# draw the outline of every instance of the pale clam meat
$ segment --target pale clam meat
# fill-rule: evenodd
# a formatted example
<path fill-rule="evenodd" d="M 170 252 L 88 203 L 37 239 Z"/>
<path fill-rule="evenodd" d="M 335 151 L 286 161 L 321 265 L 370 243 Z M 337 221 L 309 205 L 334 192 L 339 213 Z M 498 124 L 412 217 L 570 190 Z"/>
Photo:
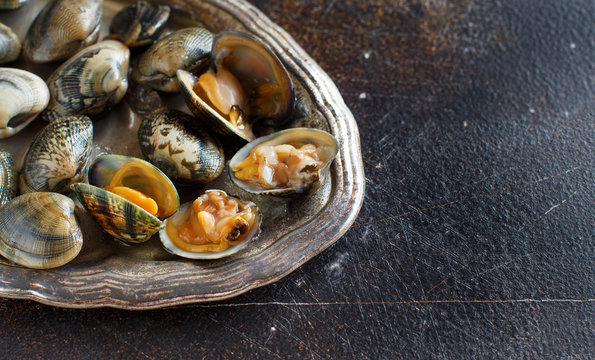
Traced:
<path fill-rule="evenodd" d="M 90 119 L 86 116 L 67 116 L 59 119 L 49 124 L 40 132 L 36 136 L 30 146 L 24 158 L 19 179 L 19 187 L 21 193 L 48 191 L 53 192 L 66 193 L 72 183 L 82 181 L 85 177 L 87 164 L 91 153 L 93 134 L 93 126 Z"/>
<path fill-rule="evenodd" d="M 37 192 L 19 196 L 0 208 L 0 254 L 15 263 L 29 268 L 45 269 L 57 267 L 67 263 L 76 257 L 82 248 L 83 236 L 74 213 L 75 205 L 71 199 L 61 194 L 44 192 Z"/>
<path fill-rule="evenodd" d="M 0 151 L 0 207 L 2 206 L 15 197 L 17 193 L 17 171 L 15 163 L 10 153 L 2 151 Z"/>
<path fill-rule="evenodd" d="M 45 82 L 38 76 L 34 74 L 23 70 L 10 68 L 0 68 L 0 138 L 5 138 L 14 135 L 32 121 L 47 105 L 50 97 L 48 88 Z"/>
<path fill-rule="evenodd" d="M 0 23 L 0 64 L 9 63 L 15 61 L 19 57 L 21 50 L 21 45 L 20 41 L 18 37 L 12 30 L 12 29 L 4 24 Z"/>
<path fill-rule="evenodd" d="M 47 109 L 43 114 L 44 119 L 51 121 L 61 116 L 74 115 L 98 115 L 108 110 L 122 99 L 128 87 L 128 81 L 127 77 L 130 52 L 128 48 L 118 41 L 112 40 L 106 40 L 88 47 L 80 51 L 54 71 L 50 76 L 47 81 L 51 96 Z"/>
<path fill-rule="evenodd" d="M 48 3 L 38 15 L 29 29 L 23 43 L 23 54 L 29 61 L 40 63 L 67 59 L 82 48 L 97 42 L 101 25 L 103 0 L 53 0 Z"/>

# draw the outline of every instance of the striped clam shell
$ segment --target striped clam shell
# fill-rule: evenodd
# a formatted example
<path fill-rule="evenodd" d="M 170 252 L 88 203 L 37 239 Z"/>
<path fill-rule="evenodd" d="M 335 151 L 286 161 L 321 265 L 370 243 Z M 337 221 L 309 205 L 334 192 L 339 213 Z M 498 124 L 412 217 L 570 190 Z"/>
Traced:
<path fill-rule="evenodd" d="M 40 63 L 67 59 L 80 49 L 97 42 L 101 25 L 103 0 L 53 0 L 46 5 L 36 18 L 28 31 L 23 44 L 23 54 L 29 61 Z"/>
<path fill-rule="evenodd" d="M 93 135 L 93 126 L 90 119 L 85 116 L 70 116 L 61 118 L 47 125 L 33 140 L 24 158 L 19 179 L 19 186 L 21 193 L 46 191 L 66 193 L 72 183 L 83 181 L 91 152 Z"/>
<path fill-rule="evenodd" d="M 128 48 L 118 41 L 107 40 L 85 48 L 80 51 L 54 71 L 47 81 L 51 96 L 48 106 L 42 116 L 47 120 L 52 121 L 62 116 L 73 115 L 96 115 L 108 110 L 122 99 L 128 87 L 127 76 L 130 52 Z"/>
<path fill-rule="evenodd" d="M 128 47 L 135 47 L 148 45 L 156 41 L 164 29 L 166 23 L 169 18 L 170 12 L 170 7 L 163 5 L 156 5 L 143 1 L 138 1 L 124 8 L 116 14 L 112 20 L 110 27 L 110 38 L 121 41 Z"/>
<path fill-rule="evenodd" d="M 12 29 L 4 24 L 0 23 L 0 64 L 3 64 L 15 61 L 19 57 L 21 49 L 21 45 L 20 41 L 17 36 L 12 30 Z"/>
<path fill-rule="evenodd" d="M 4 68 L 0 68 L 0 139 L 14 135 L 32 121 L 46 106 L 49 100 L 49 91 L 47 85 L 41 78 L 34 74 L 20 69 Z"/>
<path fill-rule="evenodd" d="M 0 10 L 7 10 L 16 9 L 20 7 L 25 4 L 28 0 L 0 0 Z"/>
<path fill-rule="evenodd" d="M 67 263 L 76 257 L 82 248 L 83 240 L 82 233 L 74 214 L 75 205 L 71 199 L 63 195 L 55 193 L 40 192 L 22 195 L 12 200 L 0 209 L 0 255 L 20 265 L 32 268 L 45 269 L 57 267 Z"/>
<path fill-rule="evenodd" d="M 188 28 L 181 29 L 165 37 L 160 39 L 145 51 L 141 56 L 133 68 L 131 75 L 133 80 L 138 83 L 145 85 L 157 90 L 168 92 L 176 92 L 180 91 L 180 87 L 176 74 L 177 69 L 183 69 L 187 71 L 194 71 L 208 66 L 211 50 L 213 37 L 212 33 L 201 27 Z"/>
<path fill-rule="evenodd" d="M 152 112 L 141 121 L 138 132 L 139 143 L 144 156 L 152 163 L 160 169 L 178 185 L 189 185 L 209 182 L 218 177 L 222 172 L 224 165 L 224 153 L 219 141 L 200 126 L 192 116 L 177 110 L 161 108 Z"/>
<path fill-rule="evenodd" d="M 11 154 L 7 152 L 1 151 L 0 154 L 0 207 L 2 206 L 15 197 L 17 193 L 17 173 L 16 166 L 12 158 Z"/>

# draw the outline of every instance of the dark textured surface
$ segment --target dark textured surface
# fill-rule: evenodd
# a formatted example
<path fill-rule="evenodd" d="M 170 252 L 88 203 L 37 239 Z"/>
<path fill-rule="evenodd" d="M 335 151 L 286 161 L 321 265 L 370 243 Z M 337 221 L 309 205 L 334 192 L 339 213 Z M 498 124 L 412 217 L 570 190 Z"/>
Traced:
<path fill-rule="evenodd" d="M 367 181 L 365 202 L 355 226 L 331 248 L 279 282 L 225 302 L 143 312 L 132 312 L 109 309 L 77 310 L 58 309 L 27 301 L 0 299 L 0 349 L 2 358 L 239 358 L 495 358 L 591 358 L 595 356 L 594 312 L 594 170 L 595 6 L 593 1 L 521 0 L 492 1 L 466 0 L 271 1 L 257 0 L 252 2 L 290 33 L 333 78 L 359 123 Z"/>

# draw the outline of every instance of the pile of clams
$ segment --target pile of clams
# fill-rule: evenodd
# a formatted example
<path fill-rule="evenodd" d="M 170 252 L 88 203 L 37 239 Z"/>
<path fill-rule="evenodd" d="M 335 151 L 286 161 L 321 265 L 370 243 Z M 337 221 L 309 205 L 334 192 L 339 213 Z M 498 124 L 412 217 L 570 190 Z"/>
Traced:
<path fill-rule="evenodd" d="M 0 23 L 0 63 L 10 64 L 22 56 L 26 64 L 47 63 L 52 72 L 42 76 L 17 68 L 0 68 L 0 147 L 34 120 L 40 128 L 22 158 L 14 159 L 9 152 L 0 151 L 0 254 L 14 264 L 39 269 L 61 266 L 76 258 L 86 235 L 78 224 L 77 216 L 89 216 L 111 238 L 127 245 L 143 243 L 158 235 L 164 250 L 176 256 L 205 260 L 230 256 L 249 246 L 259 235 L 266 218 L 258 207 L 270 196 L 279 196 L 287 203 L 315 192 L 326 180 L 330 165 L 339 150 L 338 142 L 331 134 L 318 129 L 298 127 L 294 111 L 296 94 L 289 73 L 273 51 L 255 36 L 237 31 L 213 32 L 199 25 L 175 29 L 169 22 L 172 11 L 169 6 L 138 1 L 122 8 L 108 25 L 103 19 L 104 5 L 102 0 L 50 0 L 41 10 L 31 25 L 22 43 L 9 27 Z M 149 111 L 137 111 L 129 128 L 136 134 L 125 139 L 129 150 L 115 155 L 107 144 L 93 142 L 106 117 L 141 108 Z M 231 180 L 226 190 L 212 188 L 212 184 L 223 176 Z M 161 106 L 177 96 L 185 107 L 176 109 Z M 101 27 L 109 29 L 109 34 L 102 38 Z M 24 1 L 14 1 L 11 8 L 20 7 Z"/>

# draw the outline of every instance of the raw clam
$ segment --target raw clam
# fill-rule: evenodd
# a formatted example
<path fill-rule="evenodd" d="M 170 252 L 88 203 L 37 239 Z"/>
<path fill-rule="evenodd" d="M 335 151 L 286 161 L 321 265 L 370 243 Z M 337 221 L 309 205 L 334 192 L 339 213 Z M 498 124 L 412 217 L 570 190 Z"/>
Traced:
<path fill-rule="evenodd" d="M 209 190 L 204 194 L 191 203 L 184 204 L 173 216 L 166 220 L 165 228 L 160 231 L 160 239 L 166 250 L 178 256 L 194 259 L 215 259 L 229 256 L 236 253 L 244 248 L 260 234 L 261 213 L 253 202 L 245 202 L 227 195 L 223 190 Z"/>
<path fill-rule="evenodd" d="M 53 268 L 66 264 L 77 256 L 82 247 L 83 239 L 81 231 L 74 214 L 75 205 L 71 199 L 63 195 L 55 193 L 39 192 L 22 195 L 12 200 L 0 209 L 0 254 L 6 258 L 20 265 L 32 268 L 43 269 Z"/>
<path fill-rule="evenodd" d="M 246 145 L 236 153 L 229 163 L 229 170 L 232 181 L 241 188 L 249 192 L 258 194 L 284 196 L 306 193 L 317 188 L 338 151 L 338 142 L 332 135 L 320 130 L 308 128 L 293 128 L 259 138 Z"/>
<path fill-rule="evenodd" d="M 10 68 L 0 68 L 0 138 L 5 138 L 14 135 L 28 124 L 47 106 L 49 99 L 49 91 L 47 86 L 41 78 L 34 74 L 23 70 Z"/>
<path fill-rule="evenodd" d="M 17 36 L 12 30 L 12 29 L 4 24 L 0 23 L 0 64 L 9 63 L 15 61 L 19 57 L 21 49 L 21 45 L 20 41 Z"/>
<path fill-rule="evenodd" d="M 170 14 L 170 7 L 163 5 L 156 5 L 148 3 L 144 1 L 138 1 L 124 8 L 116 14 L 112 20 L 110 27 L 110 38 L 120 41 L 129 47 L 137 47 L 151 44 L 156 41 L 162 32 Z"/>
<path fill-rule="evenodd" d="M 143 160 L 131 157 L 119 155 L 104 155 L 97 158 L 90 168 L 88 173 L 89 183 L 77 183 L 70 186 L 80 201 L 103 230 L 115 238 L 128 243 L 140 243 L 146 241 L 164 226 L 161 220 L 170 216 L 179 208 L 179 199 L 177 191 L 171 182 L 158 168 Z"/>
<path fill-rule="evenodd" d="M 29 61 L 40 63 L 67 59 L 80 49 L 97 42 L 101 24 L 103 0 L 53 0 L 48 3 L 38 15 L 29 29 L 23 43 L 23 54 Z"/>
<path fill-rule="evenodd" d="M 63 116 L 72 115 L 96 115 L 108 110 L 122 99 L 128 87 L 127 76 L 130 52 L 128 48 L 118 41 L 106 40 L 88 47 L 80 51 L 54 71 L 50 76 L 47 81 L 51 96 L 47 109 L 43 114 L 44 118 L 51 121 Z"/>
<path fill-rule="evenodd" d="M 16 196 L 17 192 L 17 173 L 16 166 L 14 162 L 10 153 L 2 151 L 0 151 L 0 207 L 1 207 Z"/>
<path fill-rule="evenodd" d="M 294 104 L 294 92 L 291 80 L 284 66 L 272 52 L 261 42 L 250 35 L 235 31 L 224 31 L 215 36 L 211 55 L 213 67 L 198 78 L 179 70 L 178 76 L 187 105 L 194 114 L 203 118 L 217 131 L 223 134 L 242 138 L 248 141 L 255 139 L 251 129 L 253 122 L 260 121 L 273 125 L 281 125 L 289 120 Z"/>
<path fill-rule="evenodd" d="M 177 92 L 181 89 L 176 76 L 176 70 L 181 69 L 189 71 L 197 71 L 202 68 L 207 66 L 209 59 L 212 43 L 212 33 L 201 27 L 188 28 L 181 29 L 165 37 L 160 39 L 145 51 L 138 60 L 133 69 L 131 75 L 133 80 L 140 84 L 146 85 L 157 90 L 168 92 Z"/>
<path fill-rule="evenodd" d="M 138 138 L 143 155 L 177 184 L 186 185 L 205 183 L 213 180 L 221 174 L 224 166 L 224 155 L 223 150 L 218 140 L 212 136 L 199 125 L 192 116 L 177 110 L 161 108 L 154 111 L 143 119 L 138 130 Z"/>
<path fill-rule="evenodd" d="M 16 9 L 20 7 L 25 4 L 28 0 L 0 0 L 0 10 L 7 10 Z"/>
<path fill-rule="evenodd" d="M 90 119 L 86 116 L 67 116 L 59 119 L 47 125 L 33 140 L 24 158 L 19 179 L 19 186 L 21 193 L 46 191 L 66 193 L 72 183 L 82 181 L 84 177 L 87 164 L 91 152 L 93 136 L 93 126 Z"/>

